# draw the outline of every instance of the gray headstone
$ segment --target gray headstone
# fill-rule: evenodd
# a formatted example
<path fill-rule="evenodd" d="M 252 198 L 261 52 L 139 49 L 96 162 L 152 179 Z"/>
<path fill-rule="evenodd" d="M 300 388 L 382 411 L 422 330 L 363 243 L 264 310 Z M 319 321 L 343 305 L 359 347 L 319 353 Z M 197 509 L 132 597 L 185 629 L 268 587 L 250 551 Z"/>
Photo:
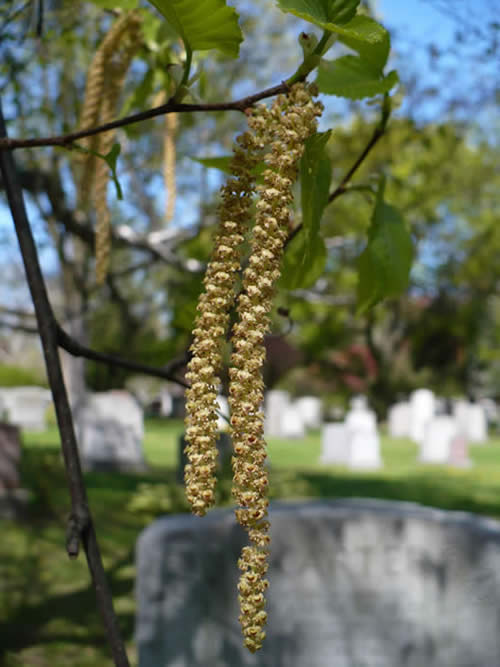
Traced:
<path fill-rule="evenodd" d="M 42 431 L 46 429 L 46 413 L 52 399 L 50 391 L 41 387 L 33 386 L 24 387 L 2 388 L 0 394 L 8 422 L 23 429 L 37 431 Z"/>
<path fill-rule="evenodd" d="M 408 437 L 410 434 L 410 404 L 407 402 L 403 402 L 393 405 L 388 412 L 388 432 L 391 437 Z"/>
<path fill-rule="evenodd" d="M 18 518 L 22 514 L 26 507 L 29 499 L 29 494 L 27 490 L 20 488 L 19 467 L 21 456 L 21 444 L 19 427 L 4 422 L 0 422 L 0 517 L 12 519 Z"/>
<path fill-rule="evenodd" d="M 247 539 L 229 511 L 215 510 L 202 519 L 187 514 L 158 519 L 141 534 L 137 547 L 137 603 L 136 636 L 140 667 L 494 667 L 500 663 L 500 523 L 465 513 L 446 512 L 408 503 L 351 499 L 304 504 L 273 504 L 270 510 L 272 546 L 269 574 L 267 638 L 261 651 L 253 656 L 243 648 L 239 627 L 236 586 L 238 578 L 237 559 Z"/>
<path fill-rule="evenodd" d="M 77 437 L 83 464 L 86 469 L 134 470 L 143 471 L 146 467 L 143 449 L 143 411 L 136 399 L 126 391 L 114 390 L 113 391 L 91 394 L 75 409 L 75 422 Z"/>
<path fill-rule="evenodd" d="M 21 445 L 19 427 L 2 422 L 0 422 L 0 493 L 9 490 L 15 489 L 20 486 L 19 473 L 19 466 L 21 455 Z"/>

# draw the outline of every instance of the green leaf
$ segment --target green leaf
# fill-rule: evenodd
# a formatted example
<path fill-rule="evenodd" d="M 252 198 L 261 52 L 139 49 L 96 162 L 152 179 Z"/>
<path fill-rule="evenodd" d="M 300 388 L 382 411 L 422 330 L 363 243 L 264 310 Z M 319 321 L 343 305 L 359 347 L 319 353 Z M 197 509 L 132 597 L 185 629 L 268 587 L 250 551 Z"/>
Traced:
<path fill-rule="evenodd" d="M 374 72 L 364 60 L 357 56 L 347 55 L 332 61 L 322 60 L 318 72 L 316 83 L 322 93 L 353 99 L 360 99 L 388 92 L 398 83 L 399 79 L 396 71 L 392 71 L 386 76 Z"/>
<path fill-rule="evenodd" d="M 144 108 L 146 101 L 153 92 L 154 80 L 154 73 L 153 69 L 148 68 L 142 80 L 132 93 L 128 97 L 125 101 L 120 113 L 121 117 L 129 115 L 132 109 L 140 109 Z"/>
<path fill-rule="evenodd" d="M 364 15 L 357 15 L 349 23 L 343 26 L 331 28 L 335 33 L 339 35 L 339 40 L 349 47 L 358 52 L 361 57 L 377 72 L 381 72 L 385 66 L 387 61 L 390 49 L 390 36 L 388 32 L 384 27 L 374 20 Z"/>
<path fill-rule="evenodd" d="M 278 4 L 282 11 L 291 13 L 298 17 L 315 24 L 325 29 L 330 29 L 332 24 L 342 25 L 348 22 L 355 16 L 360 0 L 278 0 Z"/>
<path fill-rule="evenodd" d="M 371 222 L 367 246 L 358 259 L 358 268 L 359 276 L 357 293 L 358 305 L 357 309 L 358 313 L 364 312 L 384 298 L 398 296 L 407 288 L 410 270 L 413 258 L 413 244 L 404 220 L 399 210 L 383 200 L 384 183 L 381 182 Z"/>
<path fill-rule="evenodd" d="M 229 156 L 225 156 L 202 158 L 197 158 L 191 157 L 192 160 L 197 162 L 208 168 L 214 168 L 232 176 L 231 162 L 234 156 L 230 155 Z M 252 170 L 253 174 L 258 177 L 264 172 L 267 167 L 263 161 L 255 166 Z M 257 178 L 257 182 L 259 182 L 260 178 Z"/>
<path fill-rule="evenodd" d="M 230 165 L 232 160 L 232 156 L 221 156 L 219 157 L 197 158 L 192 157 L 191 159 L 199 163 L 208 168 L 214 168 L 231 175 Z"/>
<path fill-rule="evenodd" d="M 98 6 L 103 9 L 114 9 L 131 10 L 136 8 L 138 4 L 138 0 L 91 0 L 92 3 Z"/>
<path fill-rule="evenodd" d="M 332 171 L 331 161 L 326 153 L 325 148 L 331 136 L 331 130 L 323 133 L 316 133 L 305 142 L 304 152 L 300 164 L 302 223 L 307 235 L 312 237 L 318 234 L 322 214 L 328 202 Z"/>
<path fill-rule="evenodd" d="M 182 38 L 186 47 L 193 51 L 199 51 L 215 49 L 231 57 L 237 57 L 239 52 L 239 45 L 244 39 L 238 24 L 238 15 L 234 9 L 226 5 L 225 0 L 149 0 Z"/>
<path fill-rule="evenodd" d="M 322 238 L 317 233 L 313 238 L 308 238 L 303 228 L 292 240 L 286 249 L 282 265 L 282 275 L 279 283 L 279 287 L 290 290 L 310 287 L 315 284 L 318 279 L 322 274 L 324 270 L 327 258 L 327 252 L 325 244 Z"/>
<path fill-rule="evenodd" d="M 115 186 L 117 194 L 117 198 L 122 201 L 123 197 L 122 190 L 116 173 L 118 156 L 120 155 L 121 149 L 121 145 L 118 143 L 114 143 L 111 149 L 108 154 L 101 156 L 107 163 L 110 168 L 111 172 L 111 176 Z"/>
<path fill-rule="evenodd" d="M 300 164 L 301 199 L 302 215 L 302 229 L 292 240 L 286 250 L 283 263 L 282 275 L 280 286 L 286 289 L 306 288 L 313 285 L 323 272 L 327 258 L 327 252 L 324 242 L 319 233 L 321 217 L 328 202 L 332 171 L 331 162 L 326 153 L 325 148 L 331 136 L 331 130 L 323 133 L 318 133 L 306 140 L 304 151 Z"/>

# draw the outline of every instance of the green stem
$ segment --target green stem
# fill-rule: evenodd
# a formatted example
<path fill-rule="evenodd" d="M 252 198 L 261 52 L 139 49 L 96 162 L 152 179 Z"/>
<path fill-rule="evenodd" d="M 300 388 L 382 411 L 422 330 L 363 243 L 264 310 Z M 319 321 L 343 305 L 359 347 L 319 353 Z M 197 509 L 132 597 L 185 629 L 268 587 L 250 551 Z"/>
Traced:
<path fill-rule="evenodd" d="M 187 44 L 185 44 L 186 52 L 186 58 L 184 68 L 184 72 L 183 77 L 179 86 L 179 89 L 187 85 L 189 79 L 193 53 L 191 47 Z"/>
<path fill-rule="evenodd" d="M 285 83 L 290 86 L 297 82 L 302 81 L 307 77 L 309 73 L 317 67 L 323 54 L 326 49 L 332 33 L 326 29 L 313 52 L 308 56 L 304 60 L 296 71 Z"/>

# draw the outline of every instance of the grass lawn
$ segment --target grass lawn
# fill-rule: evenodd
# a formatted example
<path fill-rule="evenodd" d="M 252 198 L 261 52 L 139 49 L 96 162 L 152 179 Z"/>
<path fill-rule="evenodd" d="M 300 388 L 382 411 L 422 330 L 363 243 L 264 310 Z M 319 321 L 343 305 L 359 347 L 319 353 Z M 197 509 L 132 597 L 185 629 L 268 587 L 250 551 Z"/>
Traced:
<path fill-rule="evenodd" d="M 99 618 L 84 556 L 70 562 L 64 551 L 65 523 L 69 507 L 67 489 L 59 451 L 57 430 L 52 428 L 41 434 L 25 433 L 22 467 L 23 484 L 33 495 L 24 519 L 17 521 L 0 521 L 0 665 L 7 667 L 47 666 L 96 667 L 111 664 Z M 486 445 L 472 447 L 469 454 L 475 465 L 464 471 L 416 464 L 417 447 L 409 441 L 382 437 L 384 468 L 376 473 L 353 473 L 343 468 L 319 465 L 320 445 L 319 432 L 299 442 L 270 439 L 269 456 L 271 467 L 271 494 L 273 498 L 300 498 L 362 496 L 413 501 L 448 509 L 467 510 L 500 518 L 500 437 Z M 146 427 L 145 450 L 150 469 L 147 474 L 86 473 L 86 480 L 91 506 L 116 607 L 132 663 L 136 664 L 133 642 L 134 604 L 134 547 L 138 534 L 156 515 L 187 510 L 181 488 L 175 484 L 178 436 L 183 431 L 181 422 L 148 421 Z M 224 478 L 220 486 L 219 504 L 230 504 L 230 481 Z"/>

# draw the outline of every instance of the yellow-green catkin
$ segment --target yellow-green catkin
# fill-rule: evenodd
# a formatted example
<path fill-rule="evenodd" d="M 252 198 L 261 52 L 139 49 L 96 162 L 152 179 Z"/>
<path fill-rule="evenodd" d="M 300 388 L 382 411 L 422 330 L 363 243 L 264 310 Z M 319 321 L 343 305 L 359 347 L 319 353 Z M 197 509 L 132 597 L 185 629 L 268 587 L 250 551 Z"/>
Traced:
<path fill-rule="evenodd" d="M 117 46 L 115 53 L 107 61 L 104 74 L 104 85 L 98 119 L 98 124 L 105 124 L 115 119 L 117 105 L 131 61 L 140 44 L 140 17 L 132 12 L 124 29 L 121 33 L 121 42 Z M 109 180 L 109 166 L 102 158 L 95 161 L 95 179 L 93 196 L 96 213 L 96 234 L 95 241 L 96 263 L 96 284 L 103 284 L 108 271 L 111 245 L 111 234 L 110 213 L 107 200 L 107 192 Z M 112 147 L 115 135 L 115 130 L 110 131 L 99 134 L 95 150 L 102 155 L 108 154 Z"/>
<path fill-rule="evenodd" d="M 202 516 L 213 505 L 215 498 L 217 451 L 216 447 L 218 414 L 217 395 L 220 383 L 219 375 L 222 362 L 222 350 L 229 323 L 229 311 L 235 300 L 235 286 L 241 260 L 240 249 L 247 233 L 250 220 L 250 208 L 255 187 L 255 179 L 252 171 L 259 159 L 259 153 L 263 147 L 261 133 L 245 132 L 237 138 L 231 165 L 232 176 L 221 189 L 221 202 L 218 212 L 220 224 L 213 251 L 204 279 L 204 290 L 200 296 L 197 308 L 198 312 L 193 333 L 193 340 L 190 350 L 192 355 L 186 377 L 192 385 L 186 392 L 186 453 L 189 461 L 185 468 L 186 495 L 194 513 Z"/>
<path fill-rule="evenodd" d="M 117 50 L 124 35 L 138 20 L 138 15 L 134 12 L 128 12 L 114 22 L 97 49 L 88 71 L 83 104 L 80 115 L 79 128 L 83 130 L 98 126 L 102 99 L 105 89 L 105 74 L 106 66 L 113 54 Z M 81 171 L 79 182 L 79 205 L 84 207 L 88 202 L 95 177 L 96 158 L 91 154 L 80 155 Z M 97 150 L 98 136 L 81 138 L 79 143 L 83 148 Z"/>
<path fill-rule="evenodd" d="M 246 647 L 252 652 L 261 648 L 265 635 L 264 627 L 267 619 L 264 594 L 268 584 L 265 577 L 268 567 L 269 524 L 268 517 L 268 476 L 264 465 L 266 458 L 266 446 L 263 436 L 263 415 L 261 411 L 264 386 L 262 378 L 262 368 L 265 358 L 264 338 L 269 328 L 274 286 L 280 275 L 280 262 L 291 219 L 290 205 L 293 198 L 292 188 L 297 176 L 298 163 L 303 153 L 305 140 L 315 132 L 322 105 L 311 98 L 318 92 L 311 86 L 296 83 L 286 96 L 279 96 L 269 110 L 261 105 L 255 109 L 254 124 L 265 126 L 269 141 L 269 147 L 264 159 L 266 166 L 263 176 L 263 184 L 259 185 L 256 220 L 251 239 L 251 249 L 248 266 L 243 274 L 243 289 L 238 302 L 238 321 L 234 328 L 232 339 L 233 349 L 230 372 L 230 391 L 231 421 L 234 451 L 233 462 L 233 494 L 239 506 L 236 512 L 237 520 L 248 531 L 250 544 L 243 549 L 239 564 L 241 575 L 239 585 L 240 621 Z"/>

